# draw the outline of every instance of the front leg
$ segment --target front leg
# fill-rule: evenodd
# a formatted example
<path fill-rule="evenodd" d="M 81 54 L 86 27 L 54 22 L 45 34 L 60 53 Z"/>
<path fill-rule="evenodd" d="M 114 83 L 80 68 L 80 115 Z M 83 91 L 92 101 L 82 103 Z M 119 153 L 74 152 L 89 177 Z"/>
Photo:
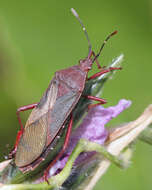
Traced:
<path fill-rule="evenodd" d="M 101 71 L 97 73 L 96 73 L 88 78 L 88 80 L 94 79 L 104 74 L 114 70 L 120 70 L 123 68 L 119 67 L 110 67 L 106 69 L 104 69 Z"/>

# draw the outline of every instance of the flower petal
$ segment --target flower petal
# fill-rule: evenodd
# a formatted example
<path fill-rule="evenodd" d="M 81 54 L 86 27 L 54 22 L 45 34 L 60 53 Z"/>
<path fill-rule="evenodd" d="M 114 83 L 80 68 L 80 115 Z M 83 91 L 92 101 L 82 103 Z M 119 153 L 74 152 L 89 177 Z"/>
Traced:
<path fill-rule="evenodd" d="M 73 149 L 79 140 L 82 138 L 101 144 L 101 145 L 104 144 L 104 143 L 108 136 L 108 132 L 105 127 L 105 126 L 108 122 L 114 118 L 131 105 L 131 101 L 123 99 L 121 100 L 120 100 L 116 106 L 112 106 L 107 108 L 105 108 L 102 106 L 97 106 L 90 109 L 87 115 L 83 120 L 81 125 L 72 133 L 68 148 L 64 157 L 62 157 L 62 160 L 57 161 L 57 162 L 50 170 L 50 175 L 54 174 L 57 170 L 61 170 L 64 166 L 65 165 L 67 160 Z M 81 157 L 79 160 L 83 160 L 82 154 Z M 84 154 L 85 157 L 90 154 Z"/>

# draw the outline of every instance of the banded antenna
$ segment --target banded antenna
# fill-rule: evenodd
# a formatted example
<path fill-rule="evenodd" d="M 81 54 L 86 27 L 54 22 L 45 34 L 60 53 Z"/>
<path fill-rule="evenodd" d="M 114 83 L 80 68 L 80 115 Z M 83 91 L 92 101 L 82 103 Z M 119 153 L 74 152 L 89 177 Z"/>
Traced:
<path fill-rule="evenodd" d="M 91 52 L 92 46 L 87 32 L 85 27 L 78 14 L 74 8 L 71 8 L 71 11 L 72 13 L 77 19 L 81 25 L 83 30 L 88 42 L 89 48 L 89 54 Z"/>
<path fill-rule="evenodd" d="M 99 57 L 104 47 L 107 42 L 113 35 L 117 34 L 118 31 L 117 30 L 113 32 L 109 35 L 107 37 L 104 41 L 103 44 L 102 44 L 100 49 L 97 55 L 94 57 L 93 62 Z"/>

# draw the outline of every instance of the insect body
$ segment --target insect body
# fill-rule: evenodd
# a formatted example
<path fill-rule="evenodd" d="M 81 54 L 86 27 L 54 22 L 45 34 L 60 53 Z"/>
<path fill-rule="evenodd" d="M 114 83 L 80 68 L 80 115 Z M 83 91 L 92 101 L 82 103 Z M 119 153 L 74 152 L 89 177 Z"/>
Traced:
<path fill-rule="evenodd" d="M 86 77 L 86 73 L 84 65 L 80 64 L 79 66 L 75 66 L 67 69 L 56 72 L 55 76 L 52 80 L 47 90 L 40 101 L 35 108 L 31 113 L 26 123 L 23 134 L 17 147 L 17 150 L 15 158 L 15 162 L 18 167 L 23 167 L 27 165 L 37 159 L 44 150 L 53 140 L 57 135 L 60 129 L 63 125 L 66 119 L 67 119 L 73 108 L 77 103 L 81 95 L 85 83 Z"/>
<path fill-rule="evenodd" d="M 93 51 L 86 31 L 82 22 L 77 14 L 73 8 L 72 10 L 73 14 L 76 16 L 82 26 L 88 41 L 89 45 L 89 53 L 86 59 L 80 60 L 79 64 L 63 70 L 57 71 L 48 88 L 44 94 L 42 98 L 38 104 L 33 104 L 19 108 L 17 114 L 21 129 L 18 133 L 16 143 L 14 149 L 10 154 L 10 157 L 15 157 L 15 163 L 21 171 L 25 172 L 35 168 L 45 159 L 46 155 L 51 151 L 50 146 L 59 136 L 66 122 L 68 122 L 68 125 L 64 142 L 64 144 L 61 150 L 50 164 L 46 170 L 44 175 L 46 182 L 49 169 L 62 155 L 67 147 L 72 127 L 73 119 L 72 112 L 82 95 L 85 86 L 86 80 L 95 78 L 105 73 L 119 68 L 111 68 L 105 69 L 101 68 L 96 58 L 100 55 L 100 53 L 108 39 L 116 33 L 115 31 L 107 37 L 100 49 L 99 54 L 95 55 Z M 31 109 L 34 108 L 29 117 L 24 128 L 23 128 L 20 117 L 19 113 L 28 109 Z M 89 78 L 88 77 L 88 73 L 91 68 L 95 61 L 100 71 Z M 101 104 L 106 103 L 106 101 L 100 98 L 89 95 L 85 95 L 86 98 L 97 101 Z"/>

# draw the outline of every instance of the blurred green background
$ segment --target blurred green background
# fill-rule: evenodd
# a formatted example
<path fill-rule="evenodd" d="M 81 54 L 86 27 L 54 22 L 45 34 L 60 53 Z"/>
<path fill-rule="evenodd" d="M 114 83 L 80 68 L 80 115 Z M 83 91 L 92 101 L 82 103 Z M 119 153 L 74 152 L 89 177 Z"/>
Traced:
<path fill-rule="evenodd" d="M 81 1 L 83 0 L 72 1 L 68 0 L 64 1 L 46 0 L 42 1 L 38 0 L 12 0 L 1 0 L 0 3 L 0 106 L 0 141 L 1 161 L 13 145 L 19 125 L 16 116 L 16 109 L 21 106 L 36 102 L 38 102 L 43 93 L 46 89 L 55 71 L 77 64 L 78 60 L 85 57 L 88 51 L 88 45 L 79 24 L 70 11 L 71 6 L 77 10 L 87 29 L 95 52 L 99 50 L 101 43 L 109 33 L 117 29 L 119 33 L 111 39 L 108 43 L 99 59 L 102 65 L 107 65 L 115 57 L 124 52 L 125 57 L 123 65 L 123 70 L 116 74 L 113 80 L 109 81 L 104 88 L 104 92 L 102 97 L 108 100 L 108 105 L 114 105 L 122 98 L 130 99 L 133 103 L 130 109 L 126 111 L 117 118 L 111 124 L 126 122 L 133 120 L 142 112 L 146 106 L 152 102 L 151 76 L 152 70 L 152 54 L 151 50 L 152 46 L 152 0 L 129 0 L 125 1 L 119 0 L 113 1 L 107 0 Z M 152 166 L 151 162 L 152 158 L 152 147 L 138 141 L 132 161 L 131 167 L 125 171 L 122 171 L 116 167 L 114 165 L 99 182 L 94 190 L 104 189 L 113 190 L 126 190 L 130 189 L 141 190 L 151 190 L 152 184 Z M 28 117 L 27 113 L 22 114 L 23 122 Z"/>

